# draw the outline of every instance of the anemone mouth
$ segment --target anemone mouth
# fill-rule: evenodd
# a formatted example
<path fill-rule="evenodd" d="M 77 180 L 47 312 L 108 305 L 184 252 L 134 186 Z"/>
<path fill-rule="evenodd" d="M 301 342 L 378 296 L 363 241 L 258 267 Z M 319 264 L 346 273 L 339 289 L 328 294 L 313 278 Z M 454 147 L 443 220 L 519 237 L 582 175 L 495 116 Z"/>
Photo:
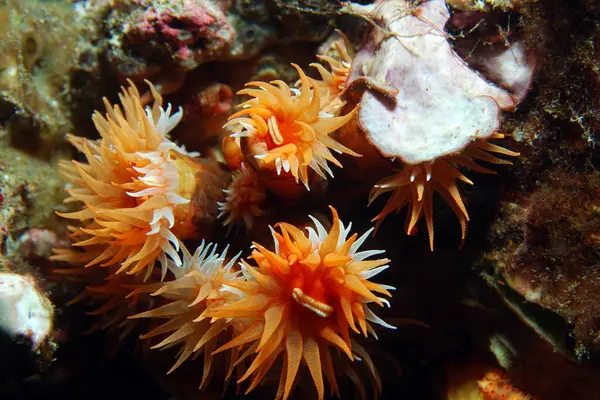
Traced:
<path fill-rule="evenodd" d="M 471 185 L 472 181 L 459 171 L 458 167 L 464 167 L 480 173 L 495 174 L 495 172 L 478 164 L 478 160 L 493 164 L 511 165 L 510 161 L 495 156 L 494 154 L 516 157 L 520 154 L 491 143 L 486 140 L 477 140 L 470 145 L 461 153 L 443 158 L 437 159 L 430 163 L 423 163 L 414 165 L 406 164 L 398 173 L 382 180 L 372 188 L 369 198 L 369 205 L 373 203 L 381 194 L 391 192 L 391 196 L 377 216 L 373 220 L 378 228 L 387 215 L 399 211 L 406 206 L 408 209 L 405 221 L 405 230 L 408 235 L 414 234 L 416 225 L 424 215 L 428 232 L 430 248 L 433 252 L 434 244 L 434 228 L 433 195 L 436 191 L 449 205 L 458 219 L 461 227 L 461 247 L 466 237 L 468 223 L 470 218 L 457 183 L 459 180 Z M 505 134 L 496 133 L 490 138 L 495 139 L 503 139 Z"/>
<path fill-rule="evenodd" d="M 304 293 L 302 289 L 295 287 L 292 292 L 292 297 L 296 302 L 296 303 L 318 315 L 319 317 L 324 318 L 331 316 L 334 311 L 333 307 L 310 296 Z"/>
<path fill-rule="evenodd" d="M 360 156 L 330 137 L 330 134 L 346 124 L 355 115 L 355 110 L 343 116 L 337 117 L 323 110 L 324 105 L 321 95 L 321 85 L 314 80 L 307 77 L 297 65 L 293 64 L 300 76 L 300 88 L 291 88 L 283 81 L 263 82 L 250 82 L 238 93 L 253 97 L 241 105 L 241 110 L 231 116 L 225 127 L 230 128 L 232 137 L 244 138 L 250 142 L 251 146 L 243 146 L 245 159 L 256 159 L 258 167 L 275 170 L 277 174 L 290 174 L 297 182 L 301 181 L 308 190 L 308 168 L 312 169 L 325 179 L 327 174 L 334 176 L 328 165 L 328 161 L 341 168 L 341 163 L 335 158 L 332 151 L 356 156 Z"/>

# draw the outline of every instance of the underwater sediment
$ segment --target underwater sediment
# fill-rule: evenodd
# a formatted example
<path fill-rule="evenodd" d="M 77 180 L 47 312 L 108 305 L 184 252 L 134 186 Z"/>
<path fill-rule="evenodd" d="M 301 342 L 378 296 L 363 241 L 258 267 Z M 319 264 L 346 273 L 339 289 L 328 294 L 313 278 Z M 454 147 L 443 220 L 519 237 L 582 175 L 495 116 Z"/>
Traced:
<path fill-rule="evenodd" d="M 69 1 L 0 1 L 0 293 L 0 398 L 13 399 L 50 397 L 179 399 L 222 398 L 587 399 L 600 397 L 598 351 L 600 344 L 600 157 L 597 147 L 600 99 L 598 44 L 600 8 L 594 1 L 560 2 L 545 0 L 386 0 L 347 2 L 319 0 L 105 0 Z"/>

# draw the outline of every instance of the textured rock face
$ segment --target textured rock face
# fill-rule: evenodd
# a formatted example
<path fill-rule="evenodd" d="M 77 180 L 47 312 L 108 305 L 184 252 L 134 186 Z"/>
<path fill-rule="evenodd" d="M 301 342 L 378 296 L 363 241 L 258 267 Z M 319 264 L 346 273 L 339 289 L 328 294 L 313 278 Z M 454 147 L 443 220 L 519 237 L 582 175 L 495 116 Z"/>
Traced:
<path fill-rule="evenodd" d="M 505 246 L 494 253 L 499 260 L 499 265 L 508 285 L 522 295 L 527 301 L 538 304 L 558 314 L 571 324 L 573 337 L 582 344 L 597 346 L 600 342 L 600 302 L 597 295 L 600 289 L 600 177 L 597 173 L 585 174 L 569 174 L 565 171 L 556 170 L 547 178 L 540 181 L 539 188 L 527 197 L 505 206 L 504 213 L 495 225 L 494 237 L 510 237 Z"/>
<path fill-rule="evenodd" d="M 68 7 L 58 2 L 39 2 L 24 0 L 15 2 L 0 2 L 0 34 L 3 39 L 0 43 L 0 139 L 5 134 L 12 147 L 21 149 L 37 157 L 48 159 L 63 143 L 64 132 L 74 130 L 80 104 L 74 99 L 89 98 L 84 87 L 94 87 L 94 81 L 87 72 L 95 67 L 97 54 L 91 49 L 87 40 L 94 30 L 93 24 L 86 24 L 73 7 Z"/>
<path fill-rule="evenodd" d="M 458 152 L 477 139 L 487 139 L 500 127 L 499 116 L 501 110 L 513 108 L 527 91 L 533 72 L 533 63 L 518 64 L 517 60 L 524 60 L 524 47 L 518 47 L 518 59 L 507 57 L 507 52 L 513 54 L 510 48 L 481 63 L 494 70 L 500 81 L 509 85 L 518 85 L 522 88 L 517 96 L 488 82 L 477 72 L 469 67 L 454 51 L 448 42 L 444 27 L 451 16 L 444 2 L 435 0 L 422 3 L 415 10 L 406 0 L 381 2 L 366 12 L 374 19 L 380 21 L 387 32 L 381 29 L 375 29 L 368 40 L 356 56 L 349 79 L 350 88 L 364 85 L 368 88 L 361 98 L 358 120 L 370 141 L 387 157 L 397 157 L 409 164 L 431 161 L 438 157 Z"/>
<path fill-rule="evenodd" d="M 32 228 L 52 228 L 59 231 L 60 224 L 58 218 L 54 215 L 54 211 L 60 208 L 64 193 L 61 180 L 53 164 L 29 156 L 9 146 L 6 140 L 0 138 L 0 226 L 4 225 L 14 240 L 26 231 Z M 13 246 L 7 246 L 5 254 L 12 256 Z M 38 201 L 41 197 L 45 201 Z"/>
<path fill-rule="evenodd" d="M 222 11 L 215 2 L 204 0 L 187 0 L 158 2 L 140 1 L 128 1 L 113 9 L 108 22 L 112 36 L 109 42 L 109 59 L 118 72 L 126 76 L 130 76 L 144 73 L 139 69 L 148 69 L 153 64 L 157 67 L 166 60 L 170 60 L 184 71 L 192 70 L 201 64 L 215 59 L 222 54 L 233 40 L 234 32 Z"/>

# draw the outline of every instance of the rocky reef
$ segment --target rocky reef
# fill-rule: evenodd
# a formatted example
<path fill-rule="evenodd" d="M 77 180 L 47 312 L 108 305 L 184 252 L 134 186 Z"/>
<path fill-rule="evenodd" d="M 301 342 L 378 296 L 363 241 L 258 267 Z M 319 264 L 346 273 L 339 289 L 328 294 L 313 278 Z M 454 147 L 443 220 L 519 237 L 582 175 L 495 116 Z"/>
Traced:
<path fill-rule="evenodd" d="M 0 2 L 0 289 L 0 397 L 5 399 L 53 397 L 94 398 L 244 398 L 573 399 L 600 398 L 599 370 L 600 328 L 600 153 L 597 149 L 600 99 L 598 47 L 600 8 L 594 1 L 562 2 L 547 0 L 378 0 L 374 1 L 276 0 L 5 0 Z"/>

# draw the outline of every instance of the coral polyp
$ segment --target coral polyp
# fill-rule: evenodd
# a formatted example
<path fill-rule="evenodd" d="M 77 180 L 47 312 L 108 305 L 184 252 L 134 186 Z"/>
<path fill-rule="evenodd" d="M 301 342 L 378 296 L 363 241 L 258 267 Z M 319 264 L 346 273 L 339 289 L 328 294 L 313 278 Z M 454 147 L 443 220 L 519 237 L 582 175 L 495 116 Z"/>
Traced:
<path fill-rule="evenodd" d="M 432 251 L 434 246 L 433 205 L 433 195 L 436 191 L 451 207 L 458 219 L 461 227 L 461 237 L 464 242 L 466 235 L 469 216 L 460 191 L 457 184 L 459 180 L 469 184 L 474 184 L 457 168 L 466 167 L 481 173 L 495 174 L 495 172 L 476 163 L 475 159 L 494 164 L 511 164 L 511 162 L 494 156 L 493 153 L 509 156 L 516 156 L 520 154 L 483 140 L 479 140 L 474 142 L 461 153 L 457 155 L 438 159 L 430 163 L 413 165 L 407 164 L 396 174 L 384 179 L 375 185 L 370 194 L 370 203 L 384 193 L 392 192 L 391 196 L 380 213 L 373 220 L 379 225 L 388 214 L 408 206 L 405 228 L 407 234 L 412 234 L 418 221 L 424 215 L 428 231 L 430 247 Z M 493 139 L 501 139 L 505 136 L 497 133 L 492 136 Z"/>
<path fill-rule="evenodd" d="M 495 370 L 487 372 L 483 378 L 477 382 L 483 399 L 488 400 L 535 400 L 535 398 L 524 392 L 512 384 L 504 372 Z"/>
<path fill-rule="evenodd" d="M 278 231 L 272 231 L 275 245 L 274 252 L 255 242 L 251 258 L 257 265 L 253 266 L 246 261 L 240 262 L 247 281 L 236 280 L 225 284 L 239 291 L 242 296 L 240 300 L 208 311 L 208 315 L 216 319 L 244 318 L 248 320 L 247 328 L 228 343 L 220 347 L 218 351 L 248 346 L 241 359 L 254 356 L 249 367 L 239 381 L 244 381 L 252 377 L 248 392 L 258 385 L 278 359 L 283 359 L 278 392 L 280 398 L 288 399 L 302 363 L 306 365 L 316 388 L 319 400 L 324 398 L 324 374 L 332 388 L 337 387 L 331 352 L 336 349 L 347 355 L 350 360 L 354 360 L 350 331 L 376 336 L 371 323 L 393 328 L 374 314 L 368 304 L 373 303 L 382 306 L 389 303 L 379 295 L 389 296 L 393 287 L 371 282 L 370 278 L 388 268 L 388 258 L 366 260 L 372 256 L 383 254 L 382 250 L 358 251 L 372 230 L 359 237 L 355 234 L 349 236 L 351 225 L 345 226 L 340 220 L 335 209 L 331 207 L 333 223 L 329 233 L 317 219 L 312 218 L 315 226 L 307 228 L 308 235 L 297 227 L 286 223 L 277 224 Z"/>
<path fill-rule="evenodd" d="M 338 56 L 335 58 L 329 55 L 318 55 L 317 57 L 322 61 L 326 62 L 330 66 L 330 71 L 324 68 L 322 64 L 318 63 L 312 63 L 311 66 L 317 68 L 322 78 L 322 82 L 325 87 L 329 89 L 330 95 L 339 95 L 345 87 L 349 76 L 352 61 L 345 40 L 339 40 L 334 42 L 333 46 Z"/>
<path fill-rule="evenodd" d="M 396 174 L 382 180 L 373 187 L 369 199 L 370 203 L 386 192 L 392 192 L 391 196 L 379 214 L 373 219 L 379 225 L 388 214 L 408 206 L 405 230 L 407 234 L 411 234 L 420 218 L 424 215 L 429 235 L 430 248 L 433 249 L 434 234 L 433 221 L 433 195 L 436 191 L 444 198 L 454 211 L 461 225 L 462 239 L 464 240 L 466 234 L 469 217 L 455 180 L 460 180 L 472 184 L 457 168 L 447 161 L 442 159 L 428 164 L 422 164 L 414 166 L 409 165 L 404 167 Z"/>
<path fill-rule="evenodd" d="M 105 118 L 97 111 L 92 118 L 102 139 L 94 141 L 69 135 L 69 140 L 87 158 L 87 163 L 73 162 L 61 162 L 61 173 L 69 183 L 67 190 L 70 196 L 66 201 L 84 203 L 79 211 L 58 214 L 64 217 L 79 221 L 81 225 L 73 228 L 72 238 L 75 246 L 95 252 L 94 257 L 85 266 L 119 264 L 118 273 L 125 272 L 134 274 L 145 270 L 147 275 L 151 273 L 156 261 L 160 262 L 164 276 L 166 272 L 167 256 L 180 265 L 181 261 L 177 253 L 181 240 L 195 235 L 195 220 L 203 215 L 203 208 L 194 198 L 200 191 L 199 182 L 212 179 L 216 173 L 208 166 L 169 139 L 167 135 L 175 127 L 182 117 L 181 110 L 171 116 L 171 106 L 163 108 L 161 95 L 149 83 L 154 99 L 152 107 L 143 108 L 137 88 L 132 84 L 120 94 L 121 106 L 113 106 L 105 99 L 107 113 Z M 81 252 L 73 250 L 63 251 L 53 259 L 78 263 L 82 259 Z"/>
<path fill-rule="evenodd" d="M 341 163 L 334 157 L 330 150 L 357 156 L 358 154 L 331 138 L 330 134 L 348 122 L 354 115 L 354 111 L 343 116 L 337 117 L 322 111 L 320 84 L 305 75 L 299 67 L 294 65 L 300 77 L 300 89 L 291 88 L 284 82 L 279 80 L 269 83 L 263 82 L 251 82 L 245 85 L 249 87 L 237 93 L 254 97 L 240 105 L 241 110 L 231 116 L 226 126 L 232 130 L 232 136 L 242 138 L 242 149 L 249 163 L 258 165 L 258 169 L 266 168 L 280 175 L 282 171 L 291 174 L 298 183 L 299 179 L 309 190 L 309 167 L 326 180 L 326 173 L 333 176 L 328 161 L 341 168 Z"/>
<path fill-rule="evenodd" d="M 246 167 L 245 163 L 242 163 L 241 168 L 233 173 L 232 181 L 227 189 L 224 190 L 226 197 L 225 201 L 218 203 L 220 212 L 219 217 L 224 217 L 223 225 L 231 227 L 234 223 L 243 223 L 248 230 L 252 229 L 254 218 L 263 215 L 264 211 L 260 209 L 266 198 L 266 188 L 257 175 L 251 168 Z"/>
<path fill-rule="evenodd" d="M 328 112 L 334 114 L 339 112 L 344 103 L 339 96 L 345 88 L 350 74 L 353 50 L 351 45 L 343 33 L 338 31 L 338 37 L 333 40 L 323 54 L 316 55 L 317 57 L 322 63 L 314 63 L 309 64 L 313 67 L 316 68 L 321 76 L 322 80 L 317 82 L 323 89 L 325 93 L 322 98 L 321 102 L 325 105 L 323 109 Z M 327 63 L 329 70 L 322 64 Z"/>
<path fill-rule="evenodd" d="M 223 283 L 241 279 L 240 271 L 232 268 L 240 254 L 236 255 L 226 262 L 227 249 L 218 254 L 216 245 L 201 243 L 192 256 L 183 245 L 183 268 L 171 268 L 176 274 L 176 279 L 170 282 L 153 284 L 141 287 L 130 295 L 135 296 L 139 293 L 152 292 L 152 296 L 159 297 L 167 304 L 132 316 L 131 319 L 144 318 L 167 319 L 167 321 L 140 337 L 146 339 L 169 334 L 166 338 L 151 348 L 165 348 L 182 345 L 176 362 L 168 373 L 173 372 L 192 355 L 197 356 L 204 353 L 204 368 L 200 388 L 204 388 L 207 383 L 212 364 L 212 352 L 216 349 L 219 335 L 230 327 L 230 321 L 222 319 L 212 323 L 206 312 L 211 308 L 238 300 L 239 296 L 235 290 L 229 290 Z"/>

